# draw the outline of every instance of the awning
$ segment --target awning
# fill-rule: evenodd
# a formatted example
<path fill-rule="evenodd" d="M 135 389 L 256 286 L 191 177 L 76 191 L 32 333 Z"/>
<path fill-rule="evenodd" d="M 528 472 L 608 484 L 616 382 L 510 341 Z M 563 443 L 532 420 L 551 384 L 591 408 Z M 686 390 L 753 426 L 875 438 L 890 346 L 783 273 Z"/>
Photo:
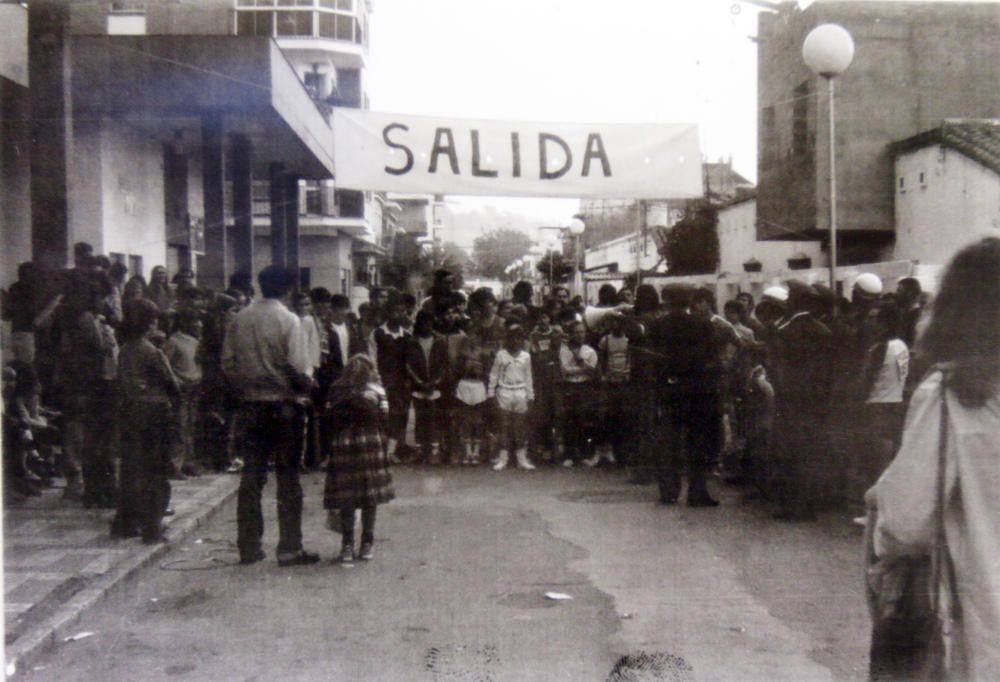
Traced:
<path fill-rule="evenodd" d="M 72 40 L 72 80 L 74 115 L 114 115 L 167 139 L 178 131 L 200 130 L 200 118 L 210 115 L 222 116 L 226 132 L 248 135 L 254 146 L 255 175 L 267 177 L 267 163 L 282 163 L 288 171 L 312 178 L 325 178 L 333 176 L 333 134 L 327 119 L 310 96 L 274 40 L 263 37 L 208 36 L 75 36 Z"/>

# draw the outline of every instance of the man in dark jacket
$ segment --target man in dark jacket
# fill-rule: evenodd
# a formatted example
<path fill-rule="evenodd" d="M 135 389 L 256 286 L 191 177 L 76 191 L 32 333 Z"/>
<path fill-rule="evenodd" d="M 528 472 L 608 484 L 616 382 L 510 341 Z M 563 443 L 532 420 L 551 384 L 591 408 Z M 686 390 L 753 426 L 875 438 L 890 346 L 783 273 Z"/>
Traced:
<path fill-rule="evenodd" d="M 720 445 L 721 413 L 717 356 L 714 329 L 711 322 L 691 316 L 688 311 L 690 289 L 682 285 L 667 285 L 661 293 L 668 313 L 651 321 L 648 339 L 648 349 L 656 358 L 659 383 L 658 398 L 662 408 L 661 427 L 664 431 L 664 447 L 660 454 L 659 479 L 660 503 L 673 505 L 679 497 L 681 486 L 681 471 L 686 461 L 688 473 L 687 501 L 689 506 L 715 506 L 719 503 L 708 494 L 706 472 Z"/>
<path fill-rule="evenodd" d="M 774 383 L 776 398 L 776 413 L 774 455 L 776 466 L 776 497 L 780 508 L 776 518 L 792 521 L 814 520 L 820 490 L 819 485 L 824 467 L 827 463 L 827 423 L 832 376 L 832 331 L 811 315 L 817 293 L 808 285 L 794 280 L 788 282 L 788 312 L 776 325 L 773 353 Z"/>

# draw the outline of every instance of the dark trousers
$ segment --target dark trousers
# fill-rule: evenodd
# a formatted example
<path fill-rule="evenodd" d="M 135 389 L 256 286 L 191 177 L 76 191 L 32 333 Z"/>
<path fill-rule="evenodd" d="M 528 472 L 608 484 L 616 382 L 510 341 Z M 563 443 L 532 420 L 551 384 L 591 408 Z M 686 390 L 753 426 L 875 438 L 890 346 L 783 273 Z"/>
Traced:
<path fill-rule="evenodd" d="M 115 408 L 114 389 L 111 381 L 98 381 L 87 399 L 83 419 L 83 435 L 80 459 L 84 489 L 83 497 L 84 501 L 98 503 L 112 500 L 115 493 L 115 477 L 113 457 L 115 426 L 111 417 Z"/>
<path fill-rule="evenodd" d="M 112 523 L 112 533 L 126 535 L 140 531 L 144 539 L 154 540 L 160 537 L 163 517 L 169 503 L 171 490 L 168 478 L 173 469 L 170 459 L 168 436 L 170 432 L 172 416 L 170 406 L 164 403 L 137 403 L 125 406 L 123 411 L 120 444 L 121 467 L 120 472 L 120 492 L 116 516 Z"/>
<path fill-rule="evenodd" d="M 577 462 L 582 459 L 591 457 L 593 453 L 593 435 L 597 412 L 595 404 L 595 385 L 589 381 L 580 383 L 567 383 L 563 385 L 563 413 L 562 418 L 563 440 L 565 449 L 564 458 Z"/>
<path fill-rule="evenodd" d="M 439 428 L 440 400 L 426 400 L 414 398 L 413 402 L 415 417 L 415 439 L 417 443 L 423 450 L 425 455 L 430 454 L 431 446 L 439 444 Z"/>
<path fill-rule="evenodd" d="M 442 451 L 444 456 L 448 461 L 455 462 L 461 460 L 461 447 L 460 429 L 455 427 L 463 405 L 454 395 L 455 387 L 449 387 L 442 390 L 442 396 L 439 401 L 438 410 L 439 438 Z"/>
<path fill-rule="evenodd" d="M 552 379 L 539 373 L 535 388 L 536 398 L 531 412 L 532 418 L 532 442 L 537 454 L 541 451 L 553 451 L 555 446 L 554 430 L 557 424 L 556 414 L 557 406 L 557 394 Z"/>
<path fill-rule="evenodd" d="M 394 439 L 402 445 L 406 440 L 406 430 L 411 400 L 409 392 L 403 387 L 394 387 L 390 386 L 386 389 L 389 408 L 387 434 L 389 439 Z"/>
<path fill-rule="evenodd" d="M 827 467 L 826 418 L 822 413 L 807 411 L 803 405 L 786 405 L 779 406 L 774 432 L 774 495 L 782 513 L 792 517 L 807 519 L 812 517 L 823 501 L 822 496 L 830 492 L 823 489 L 824 471 Z"/>
<path fill-rule="evenodd" d="M 374 504 L 361 507 L 361 513 L 362 533 L 361 540 L 362 544 L 369 544 L 374 542 L 374 528 L 376 520 L 377 506 Z M 342 540 L 343 546 L 353 546 L 354 542 L 355 520 L 355 512 L 354 508 L 345 508 L 341 510 L 341 524 L 343 533 Z"/>
<path fill-rule="evenodd" d="M 659 426 L 662 434 L 662 445 L 658 460 L 658 482 L 661 501 L 668 502 L 676 501 L 680 494 L 682 473 L 686 465 L 688 477 L 687 498 L 689 502 L 707 497 L 706 472 L 718 446 L 720 424 L 720 416 L 707 405 L 698 405 L 699 400 L 688 397 L 678 396 L 664 403 Z"/>
<path fill-rule="evenodd" d="M 614 454 L 622 464 L 633 465 L 637 458 L 636 453 L 638 446 L 635 436 L 636 415 L 633 384 L 629 382 L 607 383 L 604 388 L 604 400 L 605 410 L 604 419 L 606 432 Z"/>
<path fill-rule="evenodd" d="M 302 549 L 301 521 L 303 506 L 303 493 L 299 478 L 299 470 L 303 441 L 303 407 L 292 403 L 266 402 L 250 402 L 242 404 L 239 418 L 245 427 L 239 447 L 244 463 L 238 495 L 237 519 L 238 523 L 238 546 L 242 556 L 251 556 L 260 549 L 263 532 L 263 519 L 261 507 L 262 491 L 267 481 L 269 455 L 274 457 L 277 483 L 277 505 L 279 529 L 278 554 L 294 554 Z"/>

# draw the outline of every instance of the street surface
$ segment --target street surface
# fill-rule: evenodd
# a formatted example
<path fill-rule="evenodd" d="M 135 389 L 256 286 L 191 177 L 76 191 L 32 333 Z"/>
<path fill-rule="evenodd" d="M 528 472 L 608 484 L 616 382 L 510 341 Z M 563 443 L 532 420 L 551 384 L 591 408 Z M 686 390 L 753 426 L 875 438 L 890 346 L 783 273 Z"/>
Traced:
<path fill-rule="evenodd" d="M 22 676 L 29 680 L 370 680 L 374 681 L 669 680 L 860 680 L 865 678 L 869 625 L 861 594 L 860 529 L 838 516 L 824 517 L 819 524 L 778 524 L 759 501 L 743 501 L 744 491 L 722 489 L 723 506 L 712 510 L 657 506 L 655 487 L 626 486 L 620 471 L 543 469 L 534 472 L 405 467 L 394 470 L 398 499 L 379 509 L 375 560 L 345 567 L 329 561 L 338 553 L 340 537 L 324 528 L 321 474 L 304 477 L 306 547 L 323 554 L 319 566 L 280 569 L 275 562 L 274 481 L 266 489 L 268 560 L 249 567 L 235 566 L 235 500 L 206 526 L 82 620 L 78 629 L 94 635 L 64 644 Z M 547 600 L 546 591 L 567 594 L 571 600 Z"/>

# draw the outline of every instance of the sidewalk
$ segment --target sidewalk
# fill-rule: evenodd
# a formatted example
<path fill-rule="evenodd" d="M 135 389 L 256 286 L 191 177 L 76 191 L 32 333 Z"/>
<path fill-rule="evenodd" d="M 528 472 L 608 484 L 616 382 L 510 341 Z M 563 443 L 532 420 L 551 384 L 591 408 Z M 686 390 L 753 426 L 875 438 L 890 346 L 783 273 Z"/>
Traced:
<path fill-rule="evenodd" d="M 30 498 L 4 510 L 4 586 L 6 671 L 8 676 L 16 669 L 23 670 L 41 653 L 75 634 L 74 627 L 81 615 L 144 567 L 170 550 L 170 545 L 185 539 L 208 521 L 238 489 L 239 475 L 214 474 L 172 482 L 172 503 L 176 515 L 166 518 L 168 543 L 144 545 L 138 538 L 114 542 L 109 536 L 109 524 L 114 512 L 109 510 L 85 510 L 76 502 L 63 501 L 61 488 L 46 489 L 41 497 Z"/>

